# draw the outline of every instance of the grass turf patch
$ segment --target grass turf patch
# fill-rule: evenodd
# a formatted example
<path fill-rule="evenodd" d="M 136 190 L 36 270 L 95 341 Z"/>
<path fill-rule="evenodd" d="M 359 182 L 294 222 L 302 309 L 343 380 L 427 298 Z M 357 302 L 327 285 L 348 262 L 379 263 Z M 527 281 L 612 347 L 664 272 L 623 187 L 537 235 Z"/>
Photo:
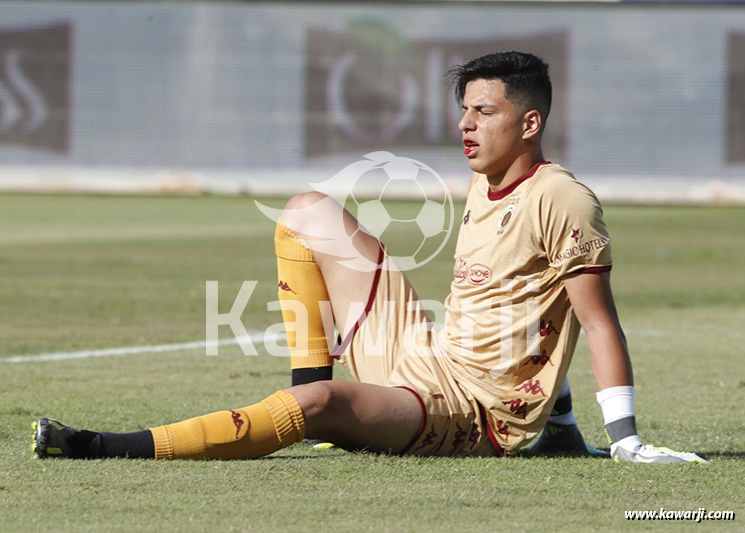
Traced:
<path fill-rule="evenodd" d="M 713 462 L 708 467 L 628 465 L 593 459 L 467 459 L 394 457 L 315 450 L 299 444 L 265 459 L 238 462 L 70 461 L 34 461 L 28 452 L 31 419 L 49 415 L 74 425 L 112 431 L 136 430 L 217 410 L 250 404 L 289 384 L 288 360 L 265 355 L 245 358 L 236 346 L 222 347 L 217 358 L 195 350 L 50 362 L 0 363 L 0 511 L 5 532 L 48 526 L 77 530 L 353 530 L 546 529 L 566 531 L 631 529 L 623 510 L 734 510 L 736 521 L 696 524 L 697 529 L 735 530 L 743 518 L 745 425 L 739 406 L 745 401 L 745 361 L 741 357 L 745 253 L 741 223 L 744 211 L 734 208 L 652 207 L 607 206 L 606 218 L 613 240 L 615 294 L 635 365 L 640 434 L 646 442 L 702 453 Z M 266 312 L 266 302 L 277 298 L 271 223 L 260 215 L 249 198 L 175 198 L 0 195 L 0 358 L 49 352 L 195 341 L 204 338 L 205 280 L 219 280 L 221 311 L 226 313 L 243 280 L 260 280 L 243 318 L 247 328 L 261 330 L 280 319 L 278 312 Z M 594 401 L 594 384 L 585 343 L 581 338 L 570 373 L 577 418 L 588 442 L 602 447 L 602 417 Z M 449 288 L 454 241 L 435 260 L 410 275 L 422 298 L 443 300 Z M 663 522 L 633 524 L 633 528 L 658 529 Z"/>

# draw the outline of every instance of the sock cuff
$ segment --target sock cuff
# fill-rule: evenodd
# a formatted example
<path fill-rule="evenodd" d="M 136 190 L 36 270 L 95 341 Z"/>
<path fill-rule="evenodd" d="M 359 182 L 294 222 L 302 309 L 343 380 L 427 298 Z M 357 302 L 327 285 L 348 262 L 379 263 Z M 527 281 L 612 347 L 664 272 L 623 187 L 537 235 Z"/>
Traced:
<path fill-rule="evenodd" d="M 570 411 L 570 412 L 564 414 L 558 415 L 551 415 L 548 420 L 549 423 L 557 425 L 576 425 L 577 423 L 574 413 Z"/>
<path fill-rule="evenodd" d="M 634 386 L 614 386 L 616 387 L 611 387 L 601 390 L 596 393 L 596 398 L 598 403 L 602 404 L 606 399 L 621 395 L 634 395 Z"/>
<path fill-rule="evenodd" d="M 175 454 L 171 435 L 167 426 L 158 426 L 160 427 L 150 428 L 152 434 L 154 445 L 155 455 L 155 459 L 171 459 Z"/>
<path fill-rule="evenodd" d="M 635 416 L 635 409 L 634 386 L 619 386 L 603 389 L 596 394 L 597 401 L 602 409 L 605 425 L 626 417 Z"/>
<path fill-rule="evenodd" d="M 330 355 L 330 351 L 326 349 L 310 350 L 302 352 L 292 349 L 291 350 L 291 369 L 329 367 L 333 365 L 333 360 Z M 327 342 L 324 338 L 322 342 Z"/>
<path fill-rule="evenodd" d="M 299 404 L 293 395 L 281 389 L 261 402 L 269 411 L 271 417 L 274 424 L 277 436 L 282 447 L 284 447 L 301 440 L 305 437 L 305 422 L 303 413 Z"/>
<path fill-rule="evenodd" d="M 333 366 L 320 366 L 322 367 L 304 368 L 293 368 L 291 372 L 291 379 L 293 387 L 318 381 L 331 380 L 333 379 Z"/>
<path fill-rule="evenodd" d="M 571 395 L 566 395 L 557 399 L 551 412 L 551 417 L 569 414 L 573 410 L 572 406 L 572 402 Z"/>
<path fill-rule="evenodd" d="M 307 262 L 314 262 L 314 257 L 311 250 L 306 245 L 304 241 L 291 230 L 282 224 L 281 219 L 277 223 L 275 233 L 275 253 L 278 258 L 294 261 Z"/>
<path fill-rule="evenodd" d="M 619 442 L 626 438 L 638 435 L 635 418 L 634 416 L 629 416 L 604 425 L 606 436 L 611 444 Z"/>

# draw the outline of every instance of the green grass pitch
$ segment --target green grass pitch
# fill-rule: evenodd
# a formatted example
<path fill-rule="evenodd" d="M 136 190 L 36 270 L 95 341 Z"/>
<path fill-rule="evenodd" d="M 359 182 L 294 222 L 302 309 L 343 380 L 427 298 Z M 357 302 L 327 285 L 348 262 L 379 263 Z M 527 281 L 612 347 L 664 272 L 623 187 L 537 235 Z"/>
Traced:
<path fill-rule="evenodd" d="M 745 329 L 745 208 L 635 207 L 610 205 L 605 215 L 613 240 L 615 294 L 634 360 L 640 433 L 644 441 L 702 454 L 712 462 L 707 466 L 627 465 L 593 459 L 468 459 L 395 457 L 313 450 L 299 444 L 265 459 L 235 462 L 76 461 L 34 460 L 29 452 L 31 419 L 50 415 L 72 425 L 112 431 L 136 430 L 217 410 L 251 404 L 289 383 L 288 360 L 265 355 L 245 358 L 236 346 L 222 346 L 219 357 L 208 357 L 199 349 L 45 362 L 0 363 L 0 531 L 47 529 L 85 531 L 232 531 L 236 530 L 359 531 L 531 531 L 742 530 L 745 510 Z M 168 198 L 2 195 L 0 203 L 0 358 L 105 348 L 189 342 L 204 339 L 205 280 L 220 281 L 221 310 L 227 311 L 243 280 L 260 280 L 242 320 L 250 330 L 262 330 L 279 319 L 279 312 L 266 312 L 266 302 L 277 298 L 271 222 L 260 215 L 249 197 Z M 605 445 L 586 345 L 581 337 L 570 373 L 576 414 L 588 442 Z M 452 275 L 453 240 L 433 263 L 410 273 L 422 297 L 443 301 Z M 673 510 L 735 510 L 735 522 L 628 522 L 623 511 L 660 509 Z"/>

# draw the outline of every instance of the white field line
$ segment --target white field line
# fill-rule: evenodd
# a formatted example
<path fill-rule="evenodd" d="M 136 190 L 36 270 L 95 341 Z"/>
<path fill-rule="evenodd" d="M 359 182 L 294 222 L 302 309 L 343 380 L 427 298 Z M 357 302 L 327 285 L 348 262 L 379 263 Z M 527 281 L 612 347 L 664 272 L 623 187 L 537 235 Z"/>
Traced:
<path fill-rule="evenodd" d="M 9 357 L 0 359 L 0 362 L 9 363 L 16 363 L 50 361 L 57 361 L 98 357 L 104 357 L 150 353 L 157 353 L 206 348 L 206 341 L 195 341 L 191 342 L 157 345 L 124 347 L 70 352 L 57 352 L 34 355 Z M 263 344 L 264 338 L 264 331 L 249 331 L 248 339 L 255 344 Z M 220 346 L 237 345 L 243 338 L 235 338 L 221 339 L 216 343 Z"/>
<path fill-rule="evenodd" d="M 192 342 L 158 345 L 124 347 L 72 352 L 55 352 L 36 355 L 16 356 L 4 358 L 0 358 L 0 363 L 15 363 L 57 361 L 98 357 L 104 357 L 126 355 L 134 355 L 148 353 L 157 353 L 206 348 L 206 341 L 196 341 Z M 729 338 L 745 338 L 745 333 L 735 332 L 689 331 L 642 329 L 629 329 L 624 332 L 631 335 L 655 337 L 706 336 L 713 336 Z M 264 331 L 250 331 L 248 338 L 253 344 L 264 344 Z M 222 346 L 239 344 L 241 339 L 237 338 L 220 339 L 217 344 Z"/>

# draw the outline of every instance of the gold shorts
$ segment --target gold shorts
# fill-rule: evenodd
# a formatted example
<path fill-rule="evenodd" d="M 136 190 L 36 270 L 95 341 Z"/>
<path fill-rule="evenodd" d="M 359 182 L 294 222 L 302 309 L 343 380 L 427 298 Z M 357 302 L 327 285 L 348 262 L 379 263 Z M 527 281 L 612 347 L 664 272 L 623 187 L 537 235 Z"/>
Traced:
<path fill-rule="evenodd" d="M 418 434 L 402 454 L 433 456 L 484 456 L 505 455 L 491 433 L 483 407 L 466 393 L 441 363 L 445 355 L 443 338 L 438 335 L 419 303 L 418 296 L 406 276 L 399 269 L 390 269 L 391 261 L 387 256 L 377 271 L 364 314 L 353 329 L 334 351 L 334 355 L 349 371 L 356 380 L 361 382 L 407 389 L 417 397 L 422 408 L 422 422 Z"/>

